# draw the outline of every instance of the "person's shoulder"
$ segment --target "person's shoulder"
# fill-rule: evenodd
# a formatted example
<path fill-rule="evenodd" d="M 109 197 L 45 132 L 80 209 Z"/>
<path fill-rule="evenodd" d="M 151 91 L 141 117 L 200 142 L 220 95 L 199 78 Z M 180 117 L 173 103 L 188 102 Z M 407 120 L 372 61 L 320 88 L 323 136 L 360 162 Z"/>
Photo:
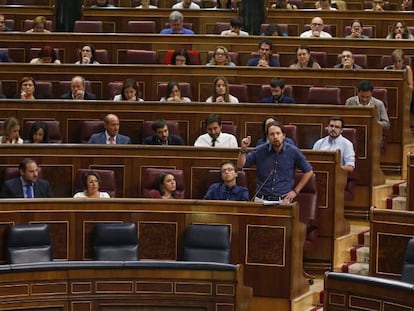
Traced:
<path fill-rule="evenodd" d="M 84 198 L 85 196 L 83 190 L 82 192 L 78 192 L 74 194 L 73 198 Z"/>
<path fill-rule="evenodd" d="M 105 192 L 100 192 L 100 198 L 110 198 L 110 197 L 109 193 Z"/>
<path fill-rule="evenodd" d="M 240 31 L 239 37 L 240 36 L 249 36 L 249 33 L 245 31 Z"/>
<path fill-rule="evenodd" d="M 193 30 L 187 28 L 183 28 L 183 34 L 195 34 Z"/>
<path fill-rule="evenodd" d="M 297 101 L 293 98 L 289 96 L 285 95 L 283 95 L 281 103 L 288 103 L 295 104 L 296 102 Z"/>
<path fill-rule="evenodd" d="M 239 103 L 239 99 L 236 97 L 230 94 L 229 95 L 229 99 L 230 103 Z"/>
<path fill-rule="evenodd" d="M 346 100 L 345 105 L 358 105 L 358 100 L 357 102 L 358 96 L 353 96 L 351 97 L 350 97 Z"/>
<path fill-rule="evenodd" d="M 339 63 L 341 64 L 337 64 L 332 67 L 334 68 L 342 68 L 343 66 L 343 64 Z"/>
<path fill-rule="evenodd" d="M 259 59 L 259 57 L 255 56 L 253 57 L 251 57 L 248 61 L 247 66 L 257 66 Z"/>
<path fill-rule="evenodd" d="M 261 103 L 272 103 L 273 99 L 273 97 L 269 96 L 271 97 L 266 97 L 261 99 Z"/>
<path fill-rule="evenodd" d="M 171 28 L 165 28 L 161 30 L 160 34 L 171 34 L 172 32 Z"/>

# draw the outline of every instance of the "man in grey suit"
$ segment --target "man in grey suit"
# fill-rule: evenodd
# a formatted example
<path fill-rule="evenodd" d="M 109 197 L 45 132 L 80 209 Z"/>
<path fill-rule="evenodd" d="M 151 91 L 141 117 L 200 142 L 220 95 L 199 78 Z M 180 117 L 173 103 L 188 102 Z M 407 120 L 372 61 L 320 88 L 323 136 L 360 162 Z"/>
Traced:
<path fill-rule="evenodd" d="M 26 158 L 19 164 L 19 169 L 20 177 L 13 178 L 5 181 L 2 188 L 1 197 L 4 198 L 49 198 L 53 197 L 53 195 L 49 183 L 45 180 L 38 178 L 38 176 L 40 169 L 36 161 L 30 158 Z"/>
<path fill-rule="evenodd" d="M 131 144 L 131 140 L 130 137 L 119 134 L 120 123 L 119 119 L 116 115 L 112 114 L 107 114 L 104 119 L 104 125 L 105 131 L 91 135 L 91 136 L 88 142 L 90 144 Z"/>

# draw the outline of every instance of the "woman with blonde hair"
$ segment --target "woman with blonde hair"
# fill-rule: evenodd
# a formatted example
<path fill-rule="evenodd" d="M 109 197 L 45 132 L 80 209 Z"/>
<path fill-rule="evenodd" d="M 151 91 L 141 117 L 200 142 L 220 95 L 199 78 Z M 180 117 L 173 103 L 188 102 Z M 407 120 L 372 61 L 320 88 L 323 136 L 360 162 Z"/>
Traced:
<path fill-rule="evenodd" d="M 209 97 L 206 101 L 207 102 L 212 103 L 210 102 L 231 103 L 239 103 L 239 101 L 237 97 L 231 95 L 229 92 L 229 83 L 227 79 L 227 78 L 218 76 L 220 77 L 215 78 L 213 85 L 213 95 Z"/>
<path fill-rule="evenodd" d="M 20 129 L 20 125 L 19 121 L 15 118 L 14 117 L 10 117 L 5 120 L 5 121 L 3 125 L 3 136 L 0 136 L 0 144 L 23 144 L 23 139 L 21 138 L 19 133 Z"/>
<path fill-rule="evenodd" d="M 231 60 L 228 50 L 223 46 L 218 46 L 215 50 L 213 56 L 210 61 L 210 62 L 205 65 L 207 66 L 236 66 Z"/>
<path fill-rule="evenodd" d="M 38 16 L 33 19 L 33 28 L 26 31 L 27 32 L 36 32 L 49 33 L 52 31 L 47 30 L 46 27 L 46 23 L 47 21 L 45 17 L 43 16 Z"/>

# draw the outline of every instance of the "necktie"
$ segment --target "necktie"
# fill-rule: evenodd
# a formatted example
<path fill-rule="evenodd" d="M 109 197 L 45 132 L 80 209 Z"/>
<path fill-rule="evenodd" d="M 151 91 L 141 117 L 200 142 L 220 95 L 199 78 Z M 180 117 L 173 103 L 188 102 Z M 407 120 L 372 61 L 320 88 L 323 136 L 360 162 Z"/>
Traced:
<path fill-rule="evenodd" d="M 210 146 L 215 147 L 216 139 L 214 136 L 212 139 L 212 145 Z"/>
<path fill-rule="evenodd" d="M 34 197 L 33 192 L 33 183 L 27 183 L 26 186 L 26 197 L 28 198 L 32 198 Z"/>
<path fill-rule="evenodd" d="M 114 137 L 109 137 L 109 144 L 115 144 Z"/>

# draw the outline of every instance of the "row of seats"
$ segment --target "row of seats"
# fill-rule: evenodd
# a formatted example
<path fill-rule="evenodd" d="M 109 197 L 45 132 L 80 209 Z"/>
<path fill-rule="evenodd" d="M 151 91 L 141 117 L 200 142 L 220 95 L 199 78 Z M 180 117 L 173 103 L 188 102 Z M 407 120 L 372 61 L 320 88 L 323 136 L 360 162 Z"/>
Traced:
<path fill-rule="evenodd" d="M 231 259 L 230 229 L 228 225 L 191 224 L 187 228 L 183 240 L 183 244 L 182 261 L 188 261 L 207 262 L 230 263 Z M 94 259 L 100 261 L 134 261 L 139 260 L 139 245 L 137 228 L 135 223 L 99 223 L 94 226 L 92 237 L 92 244 Z M 7 235 L 7 262 L 11 264 L 21 264 L 37 262 L 45 262 L 53 260 L 51 238 L 47 224 L 32 224 L 28 225 L 15 225 L 9 227 Z"/>

